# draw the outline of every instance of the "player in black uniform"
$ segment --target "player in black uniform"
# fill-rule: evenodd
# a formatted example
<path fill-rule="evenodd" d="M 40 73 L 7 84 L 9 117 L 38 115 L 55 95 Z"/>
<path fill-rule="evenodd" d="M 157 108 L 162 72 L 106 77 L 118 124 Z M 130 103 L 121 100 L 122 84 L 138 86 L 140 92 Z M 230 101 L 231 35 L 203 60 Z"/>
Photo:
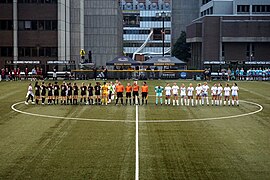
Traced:
<path fill-rule="evenodd" d="M 86 104 L 86 94 L 87 88 L 83 82 L 81 88 L 80 86 L 81 92 L 81 97 L 80 102 L 82 105 L 82 100 L 84 100 L 84 104 Z"/>
<path fill-rule="evenodd" d="M 76 83 L 74 83 L 73 88 L 74 93 L 73 98 L 73 104 L 76 104 L 77 106 L 78 102 L 78 93 L 79 89 Z"/>
<path fill-rule="evenodd" d="M 66 95 L 67 87 L 65 82 L 63 82 L 63 84 L 61 86 L 61 104 L 66 104 L 66 97 L 67 93 Z"/>
<path fill-rule="evenodd" d="M 51 105 L 52 104 L 53 96 L 53 88 L 51 83 L 49 83 L 47 89 L 48 87 L 48 104 Z"/>
<path fill-rule="evenodd" d="M 69 101 L 72 106 L 72 92 L 73 88 L 71 83 L 68 83 L 67 90 L 67 103 L 69 106 Z"/>
<path fill-rule="evenodd" d="M 58 104 L 59 100 L 59 92 L 60 88 L 57 81 L 56 83 L 55 81 L 53 94 L 54 96 L 54 104 L 58 103 L 56 104 Z"/>
<path fill-rule="evenodd" d="M 40 87 L 37 81 L 35 84 L 35 88 L 34 86 L 35 90 L 35 99 L 37 105 L 39 103 L 40 95 Z"/>
<path fill-rule="evenodd" d="M 47 88 L 45 82 L 42 82 L 41 89 L 42 105 L 46 104 L 45 103 L 46 95 L 46 90 Z"/>
<path fill-rule="evenodd" d="M 92 85 L 91 86 L 91 82 L 88 87 L 88 104 L 90 105 L 91 104 L 92 106 L 93 102 L 93 89 L 94 89 Z"/>
<path fill-rule="evenodd" d="M 101 103 L 100 93 L 101 89 L 100 84 L 99 82 L 96 82 L 96 84 L 94 88 L 95 92 L 95 97 L 96 95 L 95 99 L 95 103 L 98 105 L 102 104 Z"/>

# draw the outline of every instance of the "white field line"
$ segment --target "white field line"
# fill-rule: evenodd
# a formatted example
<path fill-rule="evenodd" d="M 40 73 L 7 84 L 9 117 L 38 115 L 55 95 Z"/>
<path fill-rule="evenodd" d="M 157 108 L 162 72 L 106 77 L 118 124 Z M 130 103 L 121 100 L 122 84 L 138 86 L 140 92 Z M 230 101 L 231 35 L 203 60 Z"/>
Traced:
<path fill-rule="evenodd" d="M 135 174 L 135 180 L 139 180 L 139 107 L 137 103 L 136 108 L 136 159 Z"/>
<path fill-rule="evenodd" d="M 237 115 L 220 117 L 206 118 L 193 119 L 189 119 L 169 120 L 142 120 L 138 122 L 151 123 L 163 123 L 182 122 L 187 122 L 206 121 L 218 120 L 229 119 L 234 118 L 247 116 L 255 114 L 260 112 L 263 110 L 263 106 L 257 103 L 252 102 L 248 101 L 241 100 L 240 102 L 244 102 L 245 103 L 254 105 L 260 108 L 258 110 L 247 113 Z M 47 118 L 56 119 L 61 119 L 74 120 L 83 121 L 102 122 L 122 122 L 135 123 L 134 121 L 130 120 L 119 120 L 107 119 L 109 120 L 103 119 L 97 119 L 81 118 L 63 117 L 59 116 L 45 115 L 32 113 L 23 111 L 16 109 L 16 106 L 24 103 L 24 101 L 13 104 L 11 107 L 12 110 L 19 113 L 32 116 Z"/>

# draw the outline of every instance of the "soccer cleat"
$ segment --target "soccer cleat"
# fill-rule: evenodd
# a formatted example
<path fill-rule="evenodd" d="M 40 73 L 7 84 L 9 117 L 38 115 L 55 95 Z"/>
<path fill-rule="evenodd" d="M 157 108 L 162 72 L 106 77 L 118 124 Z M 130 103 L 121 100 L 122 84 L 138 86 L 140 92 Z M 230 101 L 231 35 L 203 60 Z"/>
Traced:
<path fill-rule="evenodd" d="M 28 105 L 28 102 L 25 101 L 25 104 Z"/>

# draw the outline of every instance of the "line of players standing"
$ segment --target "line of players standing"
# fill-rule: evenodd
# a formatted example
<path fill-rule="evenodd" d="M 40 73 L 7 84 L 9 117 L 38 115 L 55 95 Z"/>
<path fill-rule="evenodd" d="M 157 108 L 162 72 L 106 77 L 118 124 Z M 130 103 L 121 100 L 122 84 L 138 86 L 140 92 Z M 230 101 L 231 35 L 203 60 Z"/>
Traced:
<path fill-rule="evenodd" d="M 37 81 L 34 86 L 34 92 L 31 83 L 28 88 L 27 99 L 25 104 L 28 104 L 28 102 L 31 98 L 33 104 L 39 104 L 40 99 L 43 106 L 47 98 L 47 104 L 51 105 L 52 104 L 62 104 L 67 105 L 72 104 L 76 105 L 79 104 L 78 100 L 80 97 L 80 104 L 84 104 L 91 105 L 95 104 L 98 105 L 106 105 L 110 103 L 116 99 L 115 105 L 119 103 L 124 104 L 123 99 L 123 94 L 126 90 L 126 104 L 132 105 L 132 93 L 133 95 L 133 104 L 140 104 L 139 96 L 139 92 L 140 88 L 136 81 L 132 86 L 129 82 L 125 88 L 119 81 L 107 83 L 106 81 L 102 86 L 98 81 L 93 87 L 91 83 L 87 86 L 84 82 L 80 87 L 75 83 L 74 84 L 63 82 L 60 86 L 57 81 L 54 84 L 50 83 L 46 84 L 43 81 L 40 85 Z M 142 95 L 142 104 L 147 104 L 148 91 L 148 87 L 145 81 L 141 87 Z M 35 102 L 33 101 L 35 96 Z"/>
<path fill-rule="evenodd" d="M 232 87 L 227 83 L 225 87 L 223 88 L 221 82 L 217 85 L 216 83 L 210 88 L 207 83 L 206 81 L 202 86 L 200 83 L 194 88 L 191 82 L 187 88 L 183 83 L 179 89 L 179 87 L 175 82 L 171 88 L 169 82 L 164 89 L 162 86 L 157 86 L 155 87 L 156 97 L 156 105 L 158 105 L 159 101 L 161 105 L 163 104 L 163 100 L 162 95 L 163 95 L 163 91 L 165 91 L 165 105 L 170 105 L 171 103 L 171 95 L 173 98 L 173 105 L 179 105 L 179 101 L 178 96 L 179 95 L 178 91 L 180 91 L 180 101 L 182 106 L 184 105 L 189 106 L 190 104 L 194 107 L 194 93 L 195 95 L 196 100 L 195 101 L 195 105 L 205 105 L 203 104 L 210 105 L 208 95 L 209 90 L 211 90 L 211 97 L 212 95 L 211 102 L 212 106 L 215 105 L 224 105 L 228 104 L 230 106 L 230 96 L 232 96 L 232 99 L 231 104 L 239 106 L 238 93 L 239 89 L 236 83 L 233 83 Z M 222 98 L 224 92 L 224 102 Z"/>

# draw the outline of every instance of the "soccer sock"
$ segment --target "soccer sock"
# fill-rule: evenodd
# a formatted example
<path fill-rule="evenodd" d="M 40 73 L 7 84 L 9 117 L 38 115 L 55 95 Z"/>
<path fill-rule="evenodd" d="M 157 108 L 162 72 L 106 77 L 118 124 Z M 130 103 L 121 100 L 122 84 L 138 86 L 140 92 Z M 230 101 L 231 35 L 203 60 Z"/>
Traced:
<path fill-rule="evenodd" d="M 144 103 L 144 98 L 142 98 L 142 106 Z"/>
<path fill-rule="evenodd" d="M 160 98 L 160 103 L 163 104 L 163 100 L 164 99 Z"/>
<path fill-rule="evenodd" d="M 98 104 L 101 104 L 101 99 L 99 97 L 98 102 Z"/>
<path fill-rule="evenodd" d="M 107 98 L 105 98 L 104 101 L 105 101 L 105 105 L 109 104 L 107 102 Z"/>
<path fill-rule="evenodd" d="M 226 100 L 224 100 L 224 105 L 226 105 Z"/>
<path fill-rule="evenodd" d="M 201 103 L 202 104 L 204 104 L 204 98 L 202 98 Z"/>
<path fill-rule="evenodd" d="M 148 100 L 146 98 L 146 106 L 148 104 Z"/>
<path fill-rule="evenodd" d="M 209 99 L 210 98 L 206 97 L 206 102 L 208 106 L 209 103 Z"/>
<path fill-rule="evenodd" d="M 202 100 L 199 100 L 199 104 L 202 105 Z"/>
<path fill-rule="evenodd" d="M 84 103 L 86 103 L 86 98 L 84 96 Z"/>
<path fill-rule="evenodd" d="M 191 103 L 193 107 L 194 105 L 194 100 L 192 98 Z"/>
<path fill-rule="evenodd" d="M 131 98 L 129 99 L 130 105 L 132 105 L 132 101 Z"/>
<path fill-rule="evenodd" d="M 72 104 L 72 99 L 70 99 L 70 104 Z"/>
<path fill-rule="evenodd" d="M 214 100 L 211 100 L 212 106 L 214 104 Z"/>
<path fill-rule="evenodd" d="M 181 106 L 183 106 L 183 98 L 181 98 Z"/>
<path fill-rule="evenodd" d="M 138 104 L 139 105 L 140 105 L 140 101 L 139 97 L 137 98 Z"/>
<path fill-rule="evenodd" d="M 158 104 L 158 97 L 156 97 L 156 104 Z"/>
<path fill-rule="evenodd" d="M 198 100 L 196 98 L 195 104 L 198 105 Z"/>
<path fill-rule="evenodd" d="M 188 100 L 184 99 L 184 104 L 187 105 L 187 101 Z"/>
<path fill-rule="evenodd" d="M 175 100 L 173 100 L 173 106 L 175 106 Z"/>
<path fill-rule="evenodd" d="M 237 99 L 236 104 L 239 105 L 239 100 L 238 101 Z"/>
<path fill-rule="evenodd" d="M 234 105 L 234 100 L 232 100 L 232 105 Z"/>
<path fill-rule="evenodd" d="M 80 103 L 82 103 L 82 97 L 80 100 Z"/>
<path fill-rule="evenodd" d="M 123 106 L 123 98 L 121 98 L 121 103 Z"/>
<path fill-rule="evenodd" d="M 128 99 L 126 99 L 126 106 L 128 102 Z"/>
<path fill-rule="evenodd" d="M 165 104 L 167 104 L 167 99 L 165 99 Z"/>
<path fill-rule="evenodd" d="M 118 104 L 118 99 L 117 97 L 115 105 L 116 104 Z"/>
<path fill-rule="evenodd" d="M 228 104 L 230 107 L 230 100 L 228 100 Z"/>
<path fill-rule="evenodd" d="M 133 104 L 135 104 L 135 96 L 133 99 Z"/>
<path fill-rule="evenodd" d="M 57 103 L 58 105 L 59 101 L 57 98 Z"/>
<path fill-rule="evenodd" d="M 188 99 L 187 104 L 188 107 L 190 103 L 190 99 Z"/>
<path fill-rule="evenodd" d="M 220 100 L 220 105 L 222 105 L 222 100 Z"/>
<path fill-rule="evenodd" d="M 176 100 L 177 106 L 179 106 L 179 100 Z"/>
<path fill-rule="evenodd" d="M 171 99 L 168 99 L 168 103 L 170 106 L 170 103 Z"/>
<path fill-rule="evenodd" d="M 45 102 L 45 98 L 42 98 L 42 104 L 46 103 Z"/>

